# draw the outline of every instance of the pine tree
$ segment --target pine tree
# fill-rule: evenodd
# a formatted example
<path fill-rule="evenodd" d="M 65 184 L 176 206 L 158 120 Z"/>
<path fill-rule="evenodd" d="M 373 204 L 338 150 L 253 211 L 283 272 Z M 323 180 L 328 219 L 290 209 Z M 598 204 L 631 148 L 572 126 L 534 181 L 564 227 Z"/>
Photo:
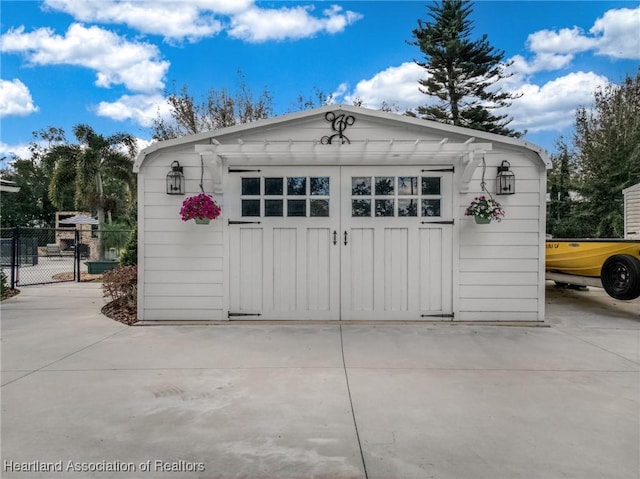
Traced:
<path fill-rule="evenodd" d="M 553 166 L 547 176 L 547 190 L 549 194 L 549 200 L 547 204 L 547 233 L 557 238 L 576 238 L 589 236 L 591 224 L 581 211 L 578 192 L 578 167 L 575 154 L 561 136 L 556 143 L 556 152 L 550 156 Z"/>
<path fill-rule="evenodd" d="M 591 230 L 590 237 L 622 237 L 624 232 L 623 189 L 640 182 L 640 68 L 635 76 L 627 76 L 621 84 L 610 84 L 594 91 L 594 104 L 592 108 L 580 107 L 576 114 L 574 142 L 579 170 L 580 187 L 579 192 L 583 200 L 580 206 L 580 211 Z"/>
<path fill-rule="evenodd" d="M 471 4 L 462 0 L 443 0 L 428 7 L 430 21 L 418 20 L 418 27 L 412 31 L 414 39 L 411 44 L 419 47 L 424 56 L 424 61 L 414 61 L 426 70 L 427 77 L 419 80 L 420 91 L 438 99 L 438 104 L 417 107 L 417 113 L 425 119 L 510 136 L 519 137 L 523 134 L 507 128 L 512 119 L 506 115 L 496 115 L 492 113 L 493 109 L 508 107 L 517 96 L 511 93 L 502 91 L 494 86 L 496 82 L 509 76 L 505 71 L 507 64 L 503 63 L 504 51 L 497 50 L 489 44 L 486 33 L 476 41 L 471 40 L 472 23 L 469 18 L 472 12 Z"/>

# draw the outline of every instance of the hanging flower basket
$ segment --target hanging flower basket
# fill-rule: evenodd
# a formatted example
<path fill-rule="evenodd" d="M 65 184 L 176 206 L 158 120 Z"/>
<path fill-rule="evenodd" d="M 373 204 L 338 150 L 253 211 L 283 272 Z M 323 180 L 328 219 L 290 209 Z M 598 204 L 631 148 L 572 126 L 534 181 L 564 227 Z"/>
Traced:
<path fill-rule="evenodd" d="M 487 197 L 483 194 L 482 196 L 476 197 L 474 199 L 470 204 L 465 211 L 465 216 L 473 216 L 477 224 L 487 224 L 493 221 L 500 222 L 505 213 L 500 204 L 491 197 Z"/>
<path fill-rule="evenodd" d="M 187 221 L 194 219 L 197 224 L 207 224 L 221 215 L 221 208 L 214 200 L 212 196 L 204 193 L 201 193 L 195 196 L 185 198 L 180 211 L 182 221 Z"/>

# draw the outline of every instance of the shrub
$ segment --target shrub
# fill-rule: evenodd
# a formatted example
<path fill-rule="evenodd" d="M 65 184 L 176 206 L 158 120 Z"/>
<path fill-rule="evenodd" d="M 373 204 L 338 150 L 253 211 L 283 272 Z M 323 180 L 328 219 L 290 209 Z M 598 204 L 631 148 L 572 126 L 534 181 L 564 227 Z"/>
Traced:
<path fill-rule="evenodd" d="M 104 273 L 103 278 L 103 296 L 111 298 L 111 302 L 102 310 L 106 315 L 126 324 L 131 324 L 137 321 L 137 265 L 116 268 Z"/>
<path fill-rule="evenodd" d="M 7 292 L 9 288 L 8 284 L 7 283 L 7 276 L 5 272 L 4 271 L 0 271 L 0 297 L 4 298 L 4 297 Z"/>
<path fill-rule="evenodd" d="M 137 265 L 137 250 L 138 228 L 136 223 L 131 232 L 128 240 L 120 256 L 120 266 L 128 266 Z"/>
<path fill-rule="evenodd" d="M 0 300 L 4 300 L 16 295 L 20 292 L 16 289 L 11 289 L 7 281 L 7 276 L 5 272 L 0 270 Z"/>

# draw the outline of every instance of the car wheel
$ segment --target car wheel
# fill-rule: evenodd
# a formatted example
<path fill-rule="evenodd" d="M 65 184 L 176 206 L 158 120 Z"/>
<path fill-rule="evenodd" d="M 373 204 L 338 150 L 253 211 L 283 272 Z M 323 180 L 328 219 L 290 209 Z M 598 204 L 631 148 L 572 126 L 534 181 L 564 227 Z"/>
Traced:
<path fill-rule="evenodd" d="M 604 289 L 611 297 L 621 300 L 632 300 L 640 296 L 640 261 L 632 256 L 628 255 L 615 255 L 608 258 L 603 265 L 601 272 L 601 279 Z"/>

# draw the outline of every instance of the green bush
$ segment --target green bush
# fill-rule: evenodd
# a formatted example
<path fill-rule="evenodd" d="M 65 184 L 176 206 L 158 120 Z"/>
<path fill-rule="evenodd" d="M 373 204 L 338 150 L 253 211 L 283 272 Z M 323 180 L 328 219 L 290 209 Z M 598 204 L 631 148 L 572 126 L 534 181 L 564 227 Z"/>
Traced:
<path fill-rule="evenodd" d="M 0 297 L 4 298 L 7 293 L 9 289 L 9 287 L 7 283 L 7 276 L 5 272 L 4 271 L 0 271 Z"/>
<path fill-rule="evenodd" d="M 120 256 L 120 266 L 126 266 L 137 265 L 137 248 L 138 228 L 136 223 L 131 232 L 128 240 Z"/>

